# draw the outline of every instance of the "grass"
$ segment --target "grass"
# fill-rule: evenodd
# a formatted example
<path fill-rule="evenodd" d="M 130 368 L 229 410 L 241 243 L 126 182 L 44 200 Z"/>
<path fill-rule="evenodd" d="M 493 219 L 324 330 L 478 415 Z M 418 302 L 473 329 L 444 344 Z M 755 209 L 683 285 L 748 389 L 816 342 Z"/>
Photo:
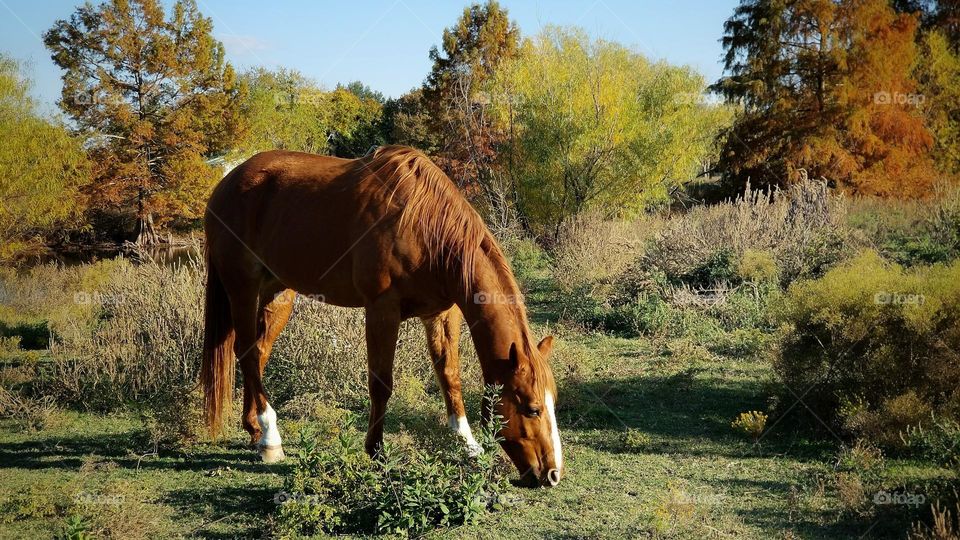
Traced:
<path fill-rule="evenodd" d="M 770 369 L 760 360 L 730 358 L 720 363 L 659 355 L 656 344 L 640 339 L 621 339 L 600 335 L 566 334 L 557 363 L 562 366 L 558 420 L 562 430 L 568 475 L 557 489 L 533 490 L 510 487 L 507 510 L 487 515 L 474 525 L 430 534 L 436 537 L 633 537 L 637 536 L 770 538 L 792 533 L 803 538 L 878 536 L 903 532 L 907 526 L 899 515 L 859 517 L 842 511 L 830 483 L 836 444 L 772 426 L 757 445 L 729 427 L 739 412 L 763 408 Z M 84 512 L 75 499 L 77 493 L 96 496 L 116 485 L 125 485 L 123 503 L 112 519 L 136 523 L 143 518 L 158 536 L 215 538 L 258 537 L 270 532 L 275 495 L 290 464 L 265 465 L 256 461 L 239 436 L 223 445 L 197 445 L 188 452 L 151 455 L 137 419 L 125 415 L 105 416 L 67 412 L 54 428 L 32 433 L 20 431 L 10 420 L 0 421 L 0 498 L 4 507 L 3 537 L 49 538 L 61 529 L 69 516 Z M 388 429 L 392 434 L 410 429 L 403 410 L 390 413 Z M 56 498 L 52 511 L 30 509 L 47 503 L 29 500 L 52 495 Z M 413 438 L 428 437 L 423 428 L 414 427 Z M 24 515 L 10 522 L 11 513 L 25 508 Z M 291 452 L 294 435 L 285 433 Z"/>
<path fill-rule="evenodd" d="M 505 510 L 484 514 L 476 524 L 428 532 L 427 538 L 859 538 L 904 537 L 912 522 L 929 511 L 871 503 L 877 484 L 893 491 L 903 486 L 916 493 L 935 493 L 926 487 L 956 481 L 956 474 L 931 462 L 888 458 L 866 485 L 843 464 L 855 459 L 825 430 L 802 403 L 780 403 L 775 410 L 790 412 L 784 417 L 770 417 L 759 436 L 730 426 L 744 411 L 769 411 L 775 378 L 769 360 L 759 356 L 707 353 L 684 338 L 623 337 L 577 330 L 559 323 L 557 288 L 545 271 L 524 272 L 527 300 L 537 336 L 554 332 L 559 338 L 552 360 L 559 386 L 558 416 L 568 474 L 556 489 L 507 488 Z M 155 450 L 140 418 L 131 412 L 102 415 L 66 409 L 38 430 L 29 430 L 16 418 L 0 419 L 0 538 L 50 538 L 71 530 L 88 529 L 106 538 L 216 538 L 269 537 L 274 534 L 275 499 L 292 467 L 292 460 L 276 465 L 261 464 L 239 431 L 220 444 L 194 444 L 180 450 Z M 397 394 L 387 415 L 387 437 L 429 447 L 444 428 L 444 412 L 435 384 L 425 383 L 408 392 L 414 399 Z M 293 458 L 298 424 L 280 411 L 287 455 Z M 465 386 L 471 419 L 479 409 L 479 385 L 475 380 Z M 0 355 L 0 367 L 10 367 L 27 360 Z M 425 351 L 402 358 L 406 362 L 428 361 Z"/>

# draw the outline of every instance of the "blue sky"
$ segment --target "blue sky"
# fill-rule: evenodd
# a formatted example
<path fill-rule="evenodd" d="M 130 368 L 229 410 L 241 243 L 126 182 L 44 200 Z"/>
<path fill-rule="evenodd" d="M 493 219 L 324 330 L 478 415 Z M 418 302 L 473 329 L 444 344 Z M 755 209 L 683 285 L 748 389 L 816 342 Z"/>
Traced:
<path fill-rule="evenodd" d="M 469 2 L 428 0 L 280 1 L 269 7 L 252 0 L 197 0 L 200 9 L 214 21 L 214 33 L 225 45 L 229 59 L 239 70 L 258 65 L 269 67 L 283 66 L 295 69 L 328 87 L 358 79 L 389 96 L 397 96 L 420 84 L 431 67 L 427 56 L 430 46 L 439 45 L 443 29 L 452 24 Z M 525 36 L 536 34 L 545 24 L 580 26 L 593 36 L 626 44 L 652 58 L 694 66 L 712 82 L 722 73 L 720 40 L 724 20 L 731 14 L 738 0 L 619 1 L 615 0 L 556 1 L 538 0 L 518 1 L 501 0 Z M 39 38 L 57 19 L 69 17 L 81 0 L 0 0 L 0 51 L 26 63 L 26 73 L 35 83 L 34 93 L 49 113 L 60 93 L 60 74 Z"/>

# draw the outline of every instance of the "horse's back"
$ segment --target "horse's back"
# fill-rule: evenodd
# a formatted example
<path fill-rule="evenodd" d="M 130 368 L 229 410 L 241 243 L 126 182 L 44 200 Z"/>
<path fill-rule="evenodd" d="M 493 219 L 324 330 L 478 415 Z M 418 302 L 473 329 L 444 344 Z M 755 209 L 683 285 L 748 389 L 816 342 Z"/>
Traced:
<path fill-rule="evenodd" d="M 319 281 L 335 281 L 341 290 L 351 278 L 350 257 L 342 257 L 354 243 L 364 196 L 355 160 L 286 151 L 270 151 L 254 155 L 225 176 L 211 195 L 205 218 L 208 248 L 214 261 L 225 267 L 243 261 L 262 268 L 289 286 L 303 292 L 323 292 L 315 289 L 324 288 Z"/>

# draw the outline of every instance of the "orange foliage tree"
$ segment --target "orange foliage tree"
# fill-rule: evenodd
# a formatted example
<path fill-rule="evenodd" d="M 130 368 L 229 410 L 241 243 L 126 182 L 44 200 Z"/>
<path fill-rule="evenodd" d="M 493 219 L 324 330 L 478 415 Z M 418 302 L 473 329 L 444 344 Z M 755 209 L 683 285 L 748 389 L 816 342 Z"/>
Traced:
<path fill-rule="evenodd" d="M 201 14 L 194 0 L 176 0 L 167 14 L 159 0 L 111 0 L 100 5 L 84 4 L 68 19 L 57 21 L 43 37 L 55 63 L 64 70 L 62 97 L 59 104 L 86 139 L 97 167 L 95 179 L 84 188 L 100 211 L 125 219 L 136 219 L 138 242 L 151 243 L 159 240 L 153 223 L 160 225 L 175 219 L 190 220 L 202 216 L 206 194 L 223 172 L 210 164 L 212 158 L 224 155 L 244 125 L 240 114 L 241 90 L 231 66 L 225 62 L 224 46 L 212 37 L 212 21 Z"/>
<path fill-rule="evenodd" d="M 930 156 L 933 140 L 918 109 L 925 97 L 918 93 L 913 71 L 919 54 L 915 41 L 918 25 L 917 14 L 897 14 L 886 0 L 743 0 L 725 26 L 725 76 L 712 87 L 740 109 L 733 126 L 721 134 L 722 151 L 718 166 L 726 181 L 736 188 L 745 184 L 778 185 L 798 178 L 801 169 L 813 177 L 826 177 L 848 192 L 886 196 L 911 197 L 927 194 L 936 176 Z"/>

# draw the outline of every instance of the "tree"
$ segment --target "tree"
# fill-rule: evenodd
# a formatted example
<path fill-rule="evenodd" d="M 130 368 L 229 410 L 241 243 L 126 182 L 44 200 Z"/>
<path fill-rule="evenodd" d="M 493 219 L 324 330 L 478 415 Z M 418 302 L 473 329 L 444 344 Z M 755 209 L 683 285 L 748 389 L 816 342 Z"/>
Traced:
<path fill-rule="evenodd" d="M 922 60 L 918 70 L 921 95 L 925 98 L 921 104 L 925 119 L 934 137 L 935 145 L 933 156 L 939 170 L 949 174 L 960 175 L 960 52 L 952 49 L 947 38 L 940 30 L 932 29 L 925 33 L 921 41 Z"/>
<path fill-rule="evenodd" d="M 893 7 L 900 13 L 918 14 L 923 31 L 938 30 L 949 43 L 954 52 L 960 51 L 960 0 L 893 0 Z"/>
<path fill-rule="evenodd" d="M 691 69 L 651 62 L 639 54 L 615 43 L 590 40 L 583 31 L 549 28 L 534 39 L 525 41 L 517 58 L 503 65 L 490 88 L 498 123 L 510 136 L 497 162 L 514 181 L 518 208 L 536 233 L 553 233 L 565 218 L 590 208 L 612 215 L 628 216 L 667 199 L 669 189 L 696 177 L 701 168 L 701 160 L 711 153 L 713 138 L 727 116 L 727 110 L 705 102 L 705 80 Z"/>
<path fill-rule="evenodd" d="M 725 26 L 724 46 L 726 75 L 712 87 L 741 109 L 733 126 L 722 134 L 722 150 L 718 167 L 730 185 L 741 188 L 745 183 L 776 185 L 801 177 L 800 168 L 813 177 L 827 177 L 850 192 L 891 196 L 916 196 L 926 194 L 935 176 L 929 154 L 933 142 L 917 106 L 920 99 L 912 72 L 918 55 L 914 41 L 917 28 L 916 15 L 896 14 L 886 0 L 743 0 Z"/>
<path fill-rule="evenodd" d="M 483 5 L 475 4 L 465 8 L 457 24 L 443 32 L 442 52 L 433 46 L 429 54 L 433 65 L 423 89 L 423 103 L 429 115 L 431 128 L 439 145 L 438 154 L 440 164 L 457 183 L 471 192 L 479 188 L 485 196 L 484 200 L 496 214 L 507 210 L 498 206 L 499 196 L 506 188 L 493 167 L 496 156 L 496 147 L 503 137 L 493 125 L 489 109 L 490 99 L 484 93 L 484 88 L 500 64 L 514 57 L 518 48 L 520 31 L 497 2 L 490 0 Z"/>
<path fill-rule="evenodd" d="M 384 106 L 384 124 L 383 128 L 385 140 L 391 143 L 411 146 L 419 149 L 429 154 L 435 153 L 440 145 L 435 133 L 431 127 L 429 114 L 423 98 L 423 89 L 417 88 L 395 99 L 388 100 Z"/>
<path fill-rule="evenodd" d="M 924 96 L 920 106 L 935 141 L 933 156 L 939 170 L 948 174 L 960 175 L 960 0 L 896 0 L 893 5 L 898 12 L 916 14 L 920 17 L 922 31 L 918 34 L 917 39 L 921 52 L 920 60 L 916 70 L 919 83 L 920 95 Z"/>
<path fill-rule="evenodd" d="M 358 81 L 355 81 L 345 86 L 338 85 L 336 92 L 344 94 L 344 98 L 352 97 L 357 99 L 344 99 L 344 104 L 350 103 L 350 107 L 342 107 L 352 112 L 355 124 L 349 131 L 338 135 L 333 140 L 333 154 L 340 157 L 353 158 L 363 156 L 373 148 L 386 143 L 385 123 L 383 110 L 386 99 L 383 94 Z"/>
<path fill-rule="evenodd" d="M 248 90 L 242 109 L 250 127 L 234 152 L 240 157 L 246 157 L 258 151 L 284 149 L 320 154 L 332 153 L 342 157 L 355 157 L 365 154 L 371 146 L 383 144 L 381 121 L 383 107 L 375 97 L 361 97 L 357 95 L 358 90 L 340 87 L 332 91 L 325 91 L 314 82 L 295 71 L 282 69 L 275 71 L 258 68 L 243 75 L 243 80 Z"/>
<path fill-rule="evenodd" d="M 39 243 L 53 232 L 53 227 L 78 213 L 82 204 L 77 189 L 88 173 L 89 167 L 79 141 L 63 126 L 38 116 L 34 102 L 29 98 L 29 83 L 21 76 L 19 67 L 14 61 L 0 55 L 0 139 L 3 143 L 0 147 L 0 261 L 8 260 Z"/>
<path fill-rule="evenodd" d="M 227 152 L 243 127 L 238 108 L 242 93 L 231 66 L 224 61 L 224 47 L 212 37 L 212 21 L 201 14 L 193 0 L 177 0 L 166 17 L 159 0 L 111 0 L 100 5 L 84 4 L 67 20 L 58 20 L 43 37 L 55 63 L 65 71 L 60 106 L 73 120 L 81 132 L 92 140 L 92 154 L 98 164 L 96 180 L 85 189 L 97 199 L 99 208 L 110 208 L 121 214 L 136 212 L 138 243 L 157 242 L 154 219 L 161 225 L 176 218 L 195 219 L 201 217 L 207 192 L 221 173 L 206 161 Z"/>

